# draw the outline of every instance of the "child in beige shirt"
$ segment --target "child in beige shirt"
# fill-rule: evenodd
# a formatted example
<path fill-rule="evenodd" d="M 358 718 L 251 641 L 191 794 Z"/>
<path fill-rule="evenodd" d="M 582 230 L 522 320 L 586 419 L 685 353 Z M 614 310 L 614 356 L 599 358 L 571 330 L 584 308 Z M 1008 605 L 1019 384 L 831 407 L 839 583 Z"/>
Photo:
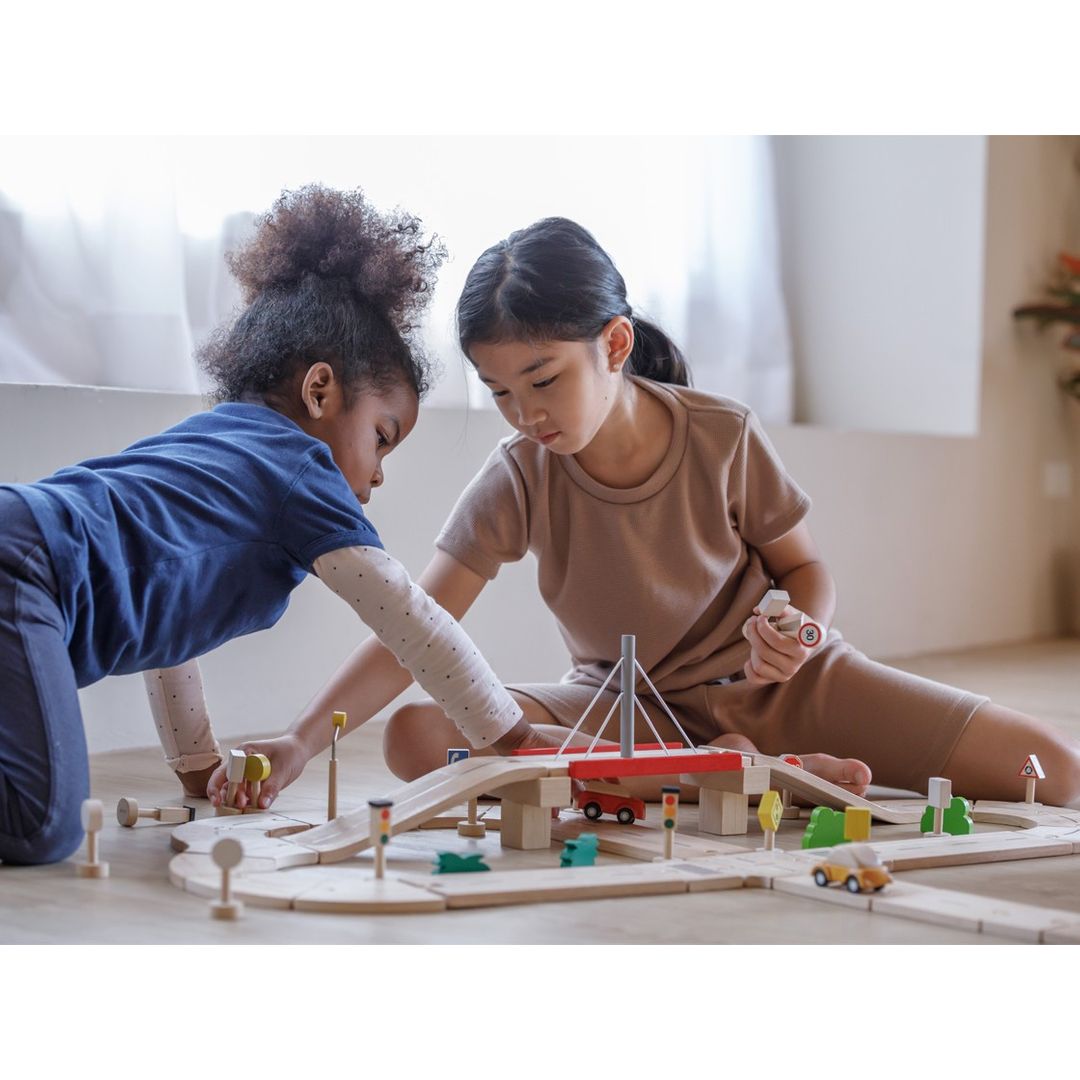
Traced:
<path fill-rule="evenodd" d="M 798 752 L 809 770 L 860 794 L 871 781 L 925 792 L 929 776 L 944 775 L 968 798 L 1020 798 L 1024 787 L 1012 765 L 1036 752 L 1048 773 L 1039 790 L 1048 803 L 1080 806 L 1080 750 L 1070 739 L 1039 721 L 964 691 L 907 674 L 866 658 L 832 627 L 812 649 L 778 633 L 754 607 L 770 586 L 788 591 L 792 606 L 829 629 L 835 608 L 835 588 L 805 521 L 811 502 L 788 474 L 752 412 L 737 401 L 690 389 L 688 368 L 678 349 L 657 327 L 632 312 L 621 275 L 591 235 L 573 222 L 555 217 L 538 222 L 486 250 L 471 270 L 458 306 L 459 342 L 515 434 L 502 441 L 461 497 L 436 542 L 437 551 L 418 584 L 459 620 L 502 564 L 533 552 L 538 564 L 538 584 L 567 644 L 573 666 L 560 683 L 510 686 L 525 717 L 499 740 L 499 753 L 520 745 L 559 745 L 582 714 L 620 654 L 621 634 L 636 634 L 638 659 L 682 726 L 694 741 L 771 754 Z M 405 688 L 410 677 L 383 646 L 373 639 L 362 644 L 293 726 L 300 732 L 333 709 L 348 709 L 353 725 L 369 718 Z M 444 764 L 459 731 L 438 701 L 406 705 L 391 716 L 383 742 L 388 764 L 399 777 L 410 780 Z M 661 736 L 678 738 L 678 731 L 642 684 L 636 691 Z M 596 732 L 614 699 L 606 694 L 586 718 L 582 732 Z M 635 793 L 649 798 L 655 785 L 635 781 Z M 652 739 L 643 723 L 635 737 Z"/>
<path fill-rule="evenodd" d="M 571 656 L 572 668 L 560 683 L 510 686 L 532 724 L 555 725 L 553 736 L 577 722 L 619 655 L 621 634 L 636 634 L 638 659 L 689 735 L 697 741 L 769 753 L 797 752 L 811 770 L 860 793 L 870 781 L 925 792 L 928 777 L 943 774 L 968 798 L 1020 798 L 1023 785 L 1012 765 L 1037 752 L 1047 772 L 1045 799 L 1060 805 L 1080 803 L 1080 748 L 1045 724 L 976 695 L 874 663 L 831 629 L 813 649 L 781 635 L 753 610 L 768 587 L 786 589 L 794 606 L 825 628 L 832 624 L 836 591 L 805 522 L 811 503 L 785 469 L 752 412 L 737 401 L 689 389 L 685 360 L 664 333 L 632 312 L 621 276 L 591 235 L 571 221 L 555 218 L 538 222 L 485 251 L 471 271 L 458 307 L 460 343 L 516 434 L 502 441 L 461 497 L 436 542 L 438 552 L 422 580 L 436 581 L 458 618 L 502 563 L 535 554 L 540 592 L 554 615 Z M 443 764 L 454 729 L 437 708 L 419 703 L 398 711 L 391 720 L 384 741 L 389 765 L 404 778 Z M 637 693 L 663 737 L 679 736 L 645 686 Z M 613 696 L 603 695 L 582 727 L 592 733 L 607 715 Z M 637 738 L 651 737 L 641 720 Z M 749 641 L 741 632 L 750 617 Z"/>

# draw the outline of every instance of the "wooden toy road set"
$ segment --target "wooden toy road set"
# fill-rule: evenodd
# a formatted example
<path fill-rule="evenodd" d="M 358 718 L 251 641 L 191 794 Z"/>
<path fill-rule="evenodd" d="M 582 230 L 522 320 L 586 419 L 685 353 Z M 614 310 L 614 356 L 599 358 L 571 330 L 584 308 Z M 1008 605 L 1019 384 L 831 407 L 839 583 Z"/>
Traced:
<path fill-rule="evenodd" d="M 375 801 L 321 823 L 267 811 L 188 822 L 172 832 L 171 883 L 193 894 L 217 899 L 213 911 L 220 916 L 222 904 L 361 914 L 449 911 L 462 908 L 656 894 L 683 894 L 745 888 L 773 889 L 808 900 L 854 906 L 871 912 L 997 934 L 1032 943 L 1080 942 L 1080 915 L 875 876 L 877 891 L 863 891 L 853 874 L 847 888 L 821 887 L 829 879 L 812 873 L 832 854 L 816 847 L 793 851 L 774 848 L 770 833 L 800 825 L 784 825 L 783 809 L 793 794 L 844 812 L 844 840 L 859 840 L 859 866 L 866 858 L 896 874 L 910 869 L 1080 854 L 1080 812 L 1035 804 L 1033 782 L 1024 803 L 979 803 L 961 820 L 1005 827 L 999 830 L 955 835 L 942 829 L 942 808 L 952 801 L 948 782 L 934 777 L 933 798 L 878 805 L 804 771 L 792 754 L 779 758 L 664 742 L 635 747 L 631 737 L 635 706 L 650 723 L 634 693 L 635 669 L 667 710 L 634 656 L 633 638 L 623 638 L 623 656 L 609 677 L 622 670 L 622 691 L 604 722 L 622 705 L 620 747 L 600 744 L 603 725 L 587 748 L 569 745 L 581 722 L 557 751 L 528 751 L 509 758 L 468 757 L 455 750 L 451 763 Z M 471 825 L 477 822 L 474 799 L 483 794 L 500 795 L 502 805 L 485 813 L 482 825 L 499 832 L 502 848 L 545 851 L 556 841 L 570 841 L 560 861 L 553 849 L 550 868 L 488 870 L 474 839 L 458 860 L 439 852 L 437 866 L 490 872 L 386 872 L 385 855 L 390 838 L 418 828 L 453 826 L 461 815 L 444 816 L 447 810 L 470 803 Z M 572 781 L 592 782 L 630 776 L 674 778 L 699 787 L 698 829 L 676 833 L 678 788 L 665 787 L 659 826 L 587 820 L 573 808 Z M 870 820 L 914 827 L 927 820 L 923 835 L 869 842 Z M 596 866 L 572 857 L 582 834 L 602 852 L 632 861 Z M 766 835 L 763 849 L 746 846 L 749 797 L 761 796 L 758 815 Z M 1039 778 L 1045 775 L 1037 760 L 1027 759 L 1018 775 Z M 377 872 L 354 856 L 374 846 Z M 234 848 L 219 849 L 224 839 L 241 843 L 242 857 L 237 863 Z"/>

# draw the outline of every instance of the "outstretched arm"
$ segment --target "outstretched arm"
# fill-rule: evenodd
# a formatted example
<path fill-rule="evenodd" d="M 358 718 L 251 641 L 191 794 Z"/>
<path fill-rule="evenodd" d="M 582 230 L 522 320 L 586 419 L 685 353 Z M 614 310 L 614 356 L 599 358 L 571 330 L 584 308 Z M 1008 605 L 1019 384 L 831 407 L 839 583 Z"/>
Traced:
<path fill-rule="evenodd" d="M 208 779 L 222 759 L 221 749 L 213 733 L 206 704 L 200 668 L 196 659 L 175 667 L 145 671 L 143 676 L 155 724 L 169 767 L 175 771 L 188 795 L 196 797 L 205 797 Z"/>
<path fill-rule="evenodd" d="M 456 621 L 466 613 L 487 580 L 440 550 L 414 585 L 402 567 L 378 549 L 353 548 L 331 553 L 316 560 L 315 572 L 348 602 L 377 634 L 362 642 L 281 737 L 256 747 L 271 756 L 275 768 L 259 803 L 268 806 L 278 792 L 299 775 L 307 761 L 330 745 L 332 712 L 345 711 L 348 716 L 348 732 L 371 718 L 409 686 L 415 676 L 460 726 L 470 743 L 491 745 L 503 754 L 522 744 L 533 730 L 495 676 Z M 209 785 L 211 798 L 217 800 L 224 777 L 220 767 Z M 396 627 L 414 622 L 413 630 L 403 633 Z M 438 662 L 427 663 L 428 654 Z"/>
<path fill-rule="evenodd" d="M 413 582 L 402 564 L 380 548 L 354 547 L 333 552 L 318 558 L 313 566 L 320 579 L 356 611 L 402 668 L 430 694 L 473 747 L 493 746 L 518 725 L 523 713 L 451 613 Z M 328 742 L 324 723 L 321 747 Z M 365 719 L 372 713 L 369 703 Z"/>

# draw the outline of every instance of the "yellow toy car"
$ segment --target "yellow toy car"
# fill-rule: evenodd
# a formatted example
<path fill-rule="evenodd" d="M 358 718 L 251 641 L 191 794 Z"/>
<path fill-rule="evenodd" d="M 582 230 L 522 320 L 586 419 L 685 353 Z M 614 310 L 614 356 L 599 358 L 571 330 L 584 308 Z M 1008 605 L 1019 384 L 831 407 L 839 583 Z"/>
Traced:
<path fill-rule="evenodd" d="M 835 847 L 827 853 L 823 862 L 815 866 L 811 872 L 817 886 L 825 887 L 833 883 L 842 883 L 849 892 L 878 891 L 893 880 L 873 848 L 867 844 L 851 843 Z"/>

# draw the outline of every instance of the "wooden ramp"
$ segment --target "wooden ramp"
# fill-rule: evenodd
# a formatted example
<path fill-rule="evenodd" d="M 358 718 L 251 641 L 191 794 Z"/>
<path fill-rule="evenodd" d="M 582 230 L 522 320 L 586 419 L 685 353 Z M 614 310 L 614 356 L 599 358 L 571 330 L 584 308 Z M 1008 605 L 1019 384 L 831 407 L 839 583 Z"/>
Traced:
<path fill-rule="evenodd" d="M 760 754 L 752 754 L 754 765 L 766 765 L 770 770 L 770 786 L 775 789 L 786 789 L 819 805 L 840 809 L 851 807 L 870 810 L 874 819 L 889 824 L 918 824 L 921 818 L 922 809 L 898 808 L 876 803 L 849 792 L 845 789 L 820 778 L 799 767 L 789 765 L 778 758 Z"/>
<path fill-rule="evenodd" d="M 566 762 L 534 758 L 475 757 L 444 766 L 386 795 L 392 802 L 392 835 L 408 831 L 446 810 L 485 793 L 495 792 L 507 784 L 550 776 L 566 776 Z M 319 827 L 283 839 L 318 853 L 319 863 L 330 863 L 344 860 L 370 846 L 370 810 L 365 805 Z"/>

